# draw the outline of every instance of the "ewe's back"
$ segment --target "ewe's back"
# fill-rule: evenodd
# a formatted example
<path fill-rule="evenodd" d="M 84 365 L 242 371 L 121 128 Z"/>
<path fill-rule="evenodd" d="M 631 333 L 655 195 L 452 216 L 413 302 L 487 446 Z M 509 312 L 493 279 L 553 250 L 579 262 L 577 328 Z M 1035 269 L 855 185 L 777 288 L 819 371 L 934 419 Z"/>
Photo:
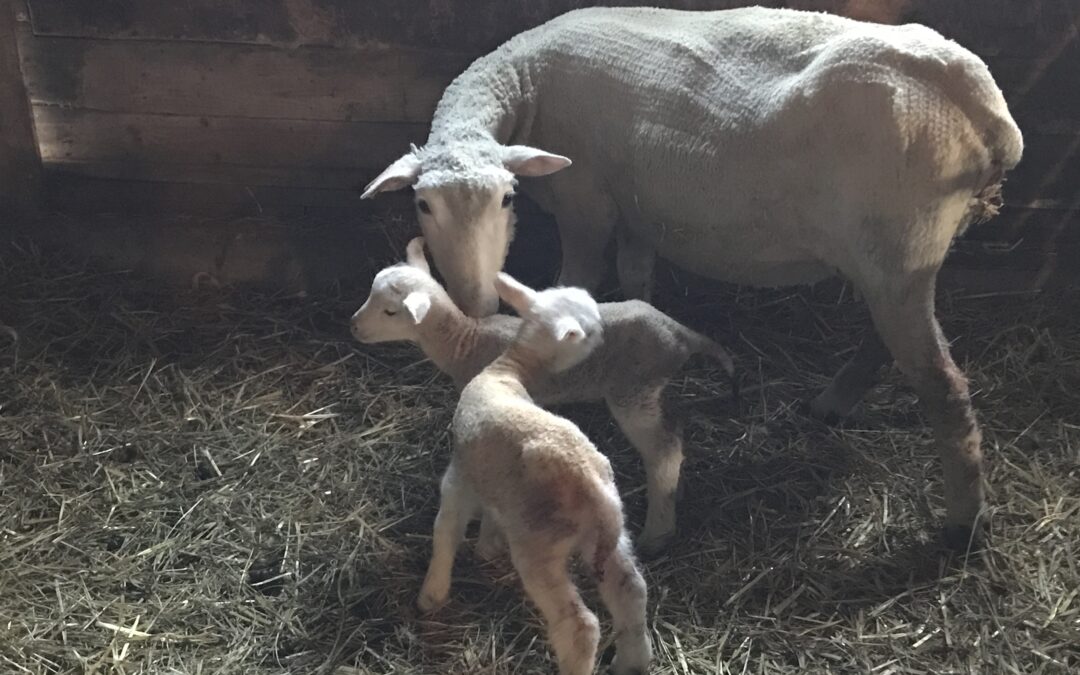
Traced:
<path fill-rule="evenodd" d="M 991 147 L 991 154 L 1007 169 L 1018 163 L 1023 143 L 1000 92 L 982 61 L 968 50 L 922 25 L 891 26 L 862 22 L 824 13 L 752 7 L 722 11 L 698 12 L 649 8 L 589 8 L 570 12 L 516 37 L 495 53 L 536 66 L 540 107 L 559 117 L 559 106 L 569 115 L 593 112 L 590 100 L 617 118 L 620 110 L 632 117 L 662 117 L 674 127 L 690 132 L 707 120 L 722 127 L 744 129 L 767 128 L 793 106 L 814 106 L 813 97 L 823 94 L 822 104 L 845 93 L 825 90 L 841 81 L 858 86 L 867 83 L 909 88 L 912 81 L 920 84 L 895 115 L 918 113 L 941 115 L 940 104 L 917 99 L 937 96 L 959 109 Z"/>

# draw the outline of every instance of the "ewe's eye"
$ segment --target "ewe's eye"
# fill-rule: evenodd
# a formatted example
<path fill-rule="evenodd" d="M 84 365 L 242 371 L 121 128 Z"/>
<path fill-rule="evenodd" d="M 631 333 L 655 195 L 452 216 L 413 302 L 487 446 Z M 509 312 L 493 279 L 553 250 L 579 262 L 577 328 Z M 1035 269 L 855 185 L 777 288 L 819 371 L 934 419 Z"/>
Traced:
<path fill-rule="evenodd" d="M 507 192 L 503 197 L 502 202 L 502 207 L 506 208 L 512 205 L 514 201 L 515 193 L 511 192 Z"/>
<path fill-rule="evenodd" d="M 385 309 L 384 312 L 387 316 L 395 316 L 397 313 L 397 311 L 393 311 L 389 309 Z"/>
<path fill-rule="evenodd" d="M 419 199 L 416 203 L 418 209 L 421 213 L 429 215 L 431 214 L 431 210 L 429 205 L 424 199 Z"/>

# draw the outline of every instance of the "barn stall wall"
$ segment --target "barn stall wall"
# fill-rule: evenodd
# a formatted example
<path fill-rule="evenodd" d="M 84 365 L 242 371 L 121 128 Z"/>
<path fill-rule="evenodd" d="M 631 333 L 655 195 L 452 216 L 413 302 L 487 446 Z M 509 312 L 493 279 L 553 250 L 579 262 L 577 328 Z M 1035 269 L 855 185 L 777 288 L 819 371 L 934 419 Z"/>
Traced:
<path fill-rule="evenodd" d="M 44 171 L 47 206 L 78 214 L 101 212 L 150 213 L 185 211 L 230 216 L 273 214 L 281 218 L 311 217 L 350 222 L 403 204 L 401 199 L 360 202 L 355 189 L 427 133 L 428 121 L 444 86 L 473 59 L 515 34 L 570 9 L 592 5 L 656 4 L 687 9 L 717 9 L 756 4 L 829 11 L 874 21 L 926 23 L 975 51 L 990 64 L 1026 137 L 1025 159 L 1006 186 L 1007 209 L 990 225 L 974 231 L 956 259 L 970 267 L 1053 269 L 1054 254 L 1077 249 L 1076 215 L 1080 205 L 1080 9 L 1073 0 L 800 0 L 755 3 L 718 0 L 689 0 L 647 3 L 564 0 L 366 0 L 275 0 L 264 2 L 194 0 L 184 3 L 140 3 L 133 0 L 16 0 L 18 47 Z"/>

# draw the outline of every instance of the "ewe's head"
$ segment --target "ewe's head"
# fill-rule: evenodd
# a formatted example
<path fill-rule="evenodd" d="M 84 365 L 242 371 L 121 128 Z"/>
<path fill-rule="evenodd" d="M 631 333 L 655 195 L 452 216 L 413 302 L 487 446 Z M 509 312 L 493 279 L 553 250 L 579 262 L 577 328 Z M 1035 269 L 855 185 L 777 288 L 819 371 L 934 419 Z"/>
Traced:
<path fill-rule="evenodd" d="M 552 372 L 560 372 L 576 365 L 590 355 L 603 339 L 603 330 L 597 303 L 584 289 L 567 287 L 553 288 L 538 292 L 518 282 L 507 274 L 500 272 L 496 276 L 495 287 L 499 296 L 525 320 L 516 340 L 526 343 L 531 350 L 538 354 Z"/>
<path fill-rule="evenodd" d="M 418 220 L 437 267 L 445 280 L 451 297 L 463 311 L 471 316 L 487 316 L 498 311 L 498 299 L 494 287 L 496 273 L 501 270 L 512 238 L 515 219 L 513 204 L 517 176 L 545 176 L 570 165 L 570 159 L 525 146 L 503 146 L 488 138 L 416 148 L 396 161 L 366 187 L 362 197 L 367 199 L 381 192 L 414 186 Z"/>
<path fill-rule="evenodd" d="M 372 343 L 401 340 L 416 341 L 418 334 L 418 327 L 427 315 L 429 310 L 443 290 L 431 276 L 424 254 L 423 238 L 417 237 L 408 244 L 406 255 L 406 261 L 382 270 L 375 276 L 368 299 L 354 314 L 351 320 L 351 331 L 355 339 L 364 343 Z"/>

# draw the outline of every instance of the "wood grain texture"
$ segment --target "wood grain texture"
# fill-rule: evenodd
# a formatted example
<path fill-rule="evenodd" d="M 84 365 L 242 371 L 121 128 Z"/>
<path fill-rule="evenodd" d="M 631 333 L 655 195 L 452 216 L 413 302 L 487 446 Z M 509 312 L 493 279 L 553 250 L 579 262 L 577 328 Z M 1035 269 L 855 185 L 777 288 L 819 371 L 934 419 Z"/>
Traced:
<path fill-rule="evenodd" d="M 36 207 L 39 195 L 41 162 L 38 153 L 29 103 L 21 72 L 16 39 L 16 19 L 12 4 L 4 0 L 0 0 L 0 211 L 22 213 L 31 211 Z"/>
<path fill-rule="evenodd" d="M 696 10 L 725 9 L 753 4 L 823 11 L 890 23 L 920 21 L 934 26 L 953 37 L 994 53 L 1032 54 L 1024 51 L 1037 37 L 1042 45 L 1047 37 L 1059 33 L 1075 15 L 1074 0 L 655 0 L 651 2 L 613 0 L 375 0 L 265 0 L 256 4 L 242 0 L 192 0 L 182 3 L 152 3 L 127 0 L 30 0 L 36 34 L 46 35 L 132 39 L 159 39 L 292 45 L 305 44 L 330 44 L 339 46 L 376 43 L 452 49 L 478 54 L 490 50 L 511 36 L 572 9 L 597 5 L 620 6 L 647 5 Z M 1017 39 L 1000 40 L 1006 33 Z"/>
<path fill-rule="evenodd" d="M 292 50 L 245 45 L 162 42 L 124 42 L 89 39 L 36 38 L 25 31 L 20 37 L 27 86 L 34 102 L 107 111 L 213 116 L 351 121 L 428 122 L 445 86 L 470 63 L 471 58 L 424 49 L 371 47 L 359 49 L 304 48 Z"/>

